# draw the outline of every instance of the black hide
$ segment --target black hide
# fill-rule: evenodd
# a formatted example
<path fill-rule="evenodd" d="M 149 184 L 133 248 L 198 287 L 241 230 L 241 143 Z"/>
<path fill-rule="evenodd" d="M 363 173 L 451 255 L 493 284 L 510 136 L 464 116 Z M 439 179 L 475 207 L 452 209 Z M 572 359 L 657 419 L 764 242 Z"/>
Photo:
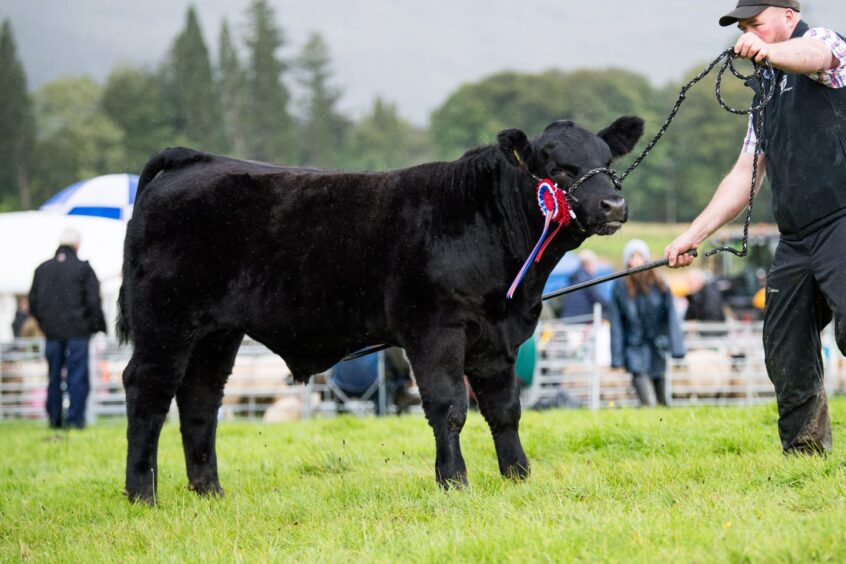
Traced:
<path fill-rule="evenodd" d="M 571 227 L 561 230 L 538 264 L 533 264 L 512 300 L 506 301 L 506 290 L 539 237 L 544 223 L 536 202 L 535 181 L 520 165 L 521 160 L 533 173 L 567 186 L 588 169 L 608 166 L 613 158 L 629 151 L 643 132 L 640 118 L 621 118 L 597 136 L 567 121 L 555 122 L 531 142 L 521 130 L 501 132 L 498 145 L 476 148 L 457 160 L 382 173 L 332 172 L 229 159 L 181 148 L 167 149 L 151 157 L 141 176 L 134 213 L 126 237 L 118 332 L 134 341 L 134 354 L 124 374 L 129 421 L 126 490 L 131 499 L 154 500 L 158 435 L 172 398 L 176 395 L 190 487 L 199 492 L 220 493 L 215 452 L 216 413 L 239 345 L 245 333 L 280 355 L 300 382 L 363 346 L 383 343 L 405 347 L 417 379 L 427 417 L 436 437 L 436 478 L 444 485 L 465 483 L 467 477 L 458 439 L 467 410 L 463 375 L 467 375 L 492 432 L 502 474 L 525 477 L 529 466 L 517 434 L 520 409 L 513 369 L 517 348 L 533 333 L 541 308 L 541 292 L 549 273 L 566 251 L 577 248 L 590 233 L 611 234 L 626 220 L 626 204 L 605 176 L 595 176 L 580 187 L 575 211 L 584 231 Z"/>

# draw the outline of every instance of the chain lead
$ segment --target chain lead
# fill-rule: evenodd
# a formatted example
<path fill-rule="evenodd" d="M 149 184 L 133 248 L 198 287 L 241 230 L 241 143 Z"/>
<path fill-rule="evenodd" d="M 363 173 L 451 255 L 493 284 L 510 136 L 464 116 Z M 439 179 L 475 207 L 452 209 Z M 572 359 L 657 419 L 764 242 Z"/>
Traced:
<path fill-rule="evenodd" d="M 744 258 L 748 251 L 748 231 L 751 219 L 758 174 L 758 158 L 762 153 L 766 143 L 762 126 L 764 109 L 775 93 L 775 80 L 766 81 L 766 77 L 773 77 L 773 67 L 769 61 L 765 60 L 761 63 L 753 63 L 755 69 L 751 75 L 742 75 L 733 64 L 737 56 L 732 48 L 723 52 L 702 71 L 682 87 L 675 103 L 663 125 L 641 153 L 621 175 L 612 170 L 604 167 L 589 170 L 573 183 L 569 190 L 569 195 L 574 201 L 578 201 L 574 194 L 575 190 L 590 178 L 598 174 L 606 174 L 618 190 L 622 190 L 622 182 L 634 169 L 638 167 L 666 132 L 686 99 L 687 92 L 707 75 L 725 58 L 725 62 L 717 73 L 715 90 L 717 101 L 723 109 L 735 114 L 752 114 L 755 121 L 755 129 L 760 137 L 756 146 L 752 177 L 752 182 L 743 232 L 742 251 L 729 247 L 722 247 L 710 250 L 704 255 L 708 257 L 720 252 L 727 251 Z M 738 79 L 744 80 L 748 84 L 754 80 L 759 82 L 762 93 L 760 103 L 747 109 L 736 109 L 728 105 L 722 97 L 721 88 L 722 77 L 728 69 Z"/>

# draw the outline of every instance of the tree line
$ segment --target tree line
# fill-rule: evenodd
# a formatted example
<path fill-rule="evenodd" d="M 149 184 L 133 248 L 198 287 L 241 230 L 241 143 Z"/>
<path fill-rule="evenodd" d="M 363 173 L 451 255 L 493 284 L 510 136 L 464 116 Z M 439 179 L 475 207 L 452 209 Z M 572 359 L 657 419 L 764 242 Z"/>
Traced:
<path fill-rule="evenodd" d="M 343 92 L 333 81 L 331 54 L 321 34 L 311 33 L 295 58 L 286 61 L 277 54 L 288 41 L 267 0 L 254 0 L 246 11 L 243 37 L 235 38 L 226 19 L 220 27 L 217 53 L 210 53 L 194 7 L 187 9 L 184 26 L 156 68 L 129 65 L 114 68 L 102 85 L 87 77 L 60 78 L 29 92 L 9 19 L 0 26 L 0 211 L 35 208 L 64 186 L 81 179 L 112 172 L 139 172 L 150 155 L 164 147 L 182 145 L 230 156 L 296 165 L 359 170 L 387 170 L 436 159 L 455 159 L 469 148 L 494 142 L 498 131 L 517 126 L 533 136 L 555 119 L 569 118 L 596 132 L 621 115 L 639 115 L 647 121 L 644 138 L 635 150 L 636 155 L 663 123 L 682 85 L 704 67 L 699 64 L 677 82 L 657 88 L 639 74 L 618 68 L 534 73 L 502 72 L 459 87 L 432 113 L 427 128 L 416 127 L 401 117 L 393 103 L 377 97 L 365 115 L 353 120 L 338 108 Z M 706 80 L 691 91 L 669 131 L 645 161 L 626 181 L 625 194 L 631 205 L 630 218 L 641 221 L 689 221 L 706 205 L 719 181 L 736 160 L 746 119 L 723 111 L 714 99 L 713 83 Z M 721 92 L 736 107 L 748 106 L 752 94 L 740 81 L 724 81 Z M 769 204 L 758 201 L 756 220 L 770 220 Z M 633 157 L 625 157 L 615 167 L 622 170 Z"/>

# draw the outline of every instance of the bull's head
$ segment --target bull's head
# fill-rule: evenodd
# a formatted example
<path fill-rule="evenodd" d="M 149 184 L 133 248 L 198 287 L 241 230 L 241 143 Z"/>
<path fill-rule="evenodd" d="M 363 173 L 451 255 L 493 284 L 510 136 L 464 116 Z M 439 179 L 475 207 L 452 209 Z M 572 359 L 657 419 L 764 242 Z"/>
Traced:
<path fill-rule="evenodd" d="M 520 160 L 535 176 L 552 178 L 561 188 L 567 189 L 584 174 L 594 168 L 609 168 L 612 160 L 630 152 L 643 133 L 643 122 L 640 118 L 627 116 L 620 118 L 596 135 L 569 121 L 562 120 L 552 123 L 536 138 L 529 140 L 524 132 L 518 129 L 505 130 L 498 135 L 500 147 L 509 162 L 515 166 L 522 166 Z M 627 219 L 628 213 L 627 203 L 606 174 L 598 174 L 588 179 L 578 187 L 571 204 L 579 222 L 589 234 L 609 235 L 617 231 Z"/>

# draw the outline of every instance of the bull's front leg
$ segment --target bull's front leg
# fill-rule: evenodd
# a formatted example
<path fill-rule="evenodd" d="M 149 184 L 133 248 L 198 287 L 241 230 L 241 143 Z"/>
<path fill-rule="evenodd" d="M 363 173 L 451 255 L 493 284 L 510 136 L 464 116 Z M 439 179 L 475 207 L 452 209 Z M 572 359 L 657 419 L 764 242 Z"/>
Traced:
<path fill-rule="evenodd" d="M 489 425 L 495 445 L 500 471 L 503 476 L 515 479 L 525 479 L 529 473 L 529 464 L 521 443 L 518 432 L 521 409 L 519 398 L 519 392 L 513 365 L 506 370 L 492 376 L 470 376 L 469 380 L 477 400 L 480 411 Z"/>
<path fill-rule="evenodd" d="M 426 339 L 415 339 L 415 345 L 406 349 L 417 381 L 425 414 L 434 433 L 436 444 L 436 478 L 439 484 L 445 488 L 467 486 L 466 466 L 460 448 L 460 433 L 465 423 L 467 414 L 467 392 L 464 380 L 464 333 L 459 330 L 447 330 Z"/>

